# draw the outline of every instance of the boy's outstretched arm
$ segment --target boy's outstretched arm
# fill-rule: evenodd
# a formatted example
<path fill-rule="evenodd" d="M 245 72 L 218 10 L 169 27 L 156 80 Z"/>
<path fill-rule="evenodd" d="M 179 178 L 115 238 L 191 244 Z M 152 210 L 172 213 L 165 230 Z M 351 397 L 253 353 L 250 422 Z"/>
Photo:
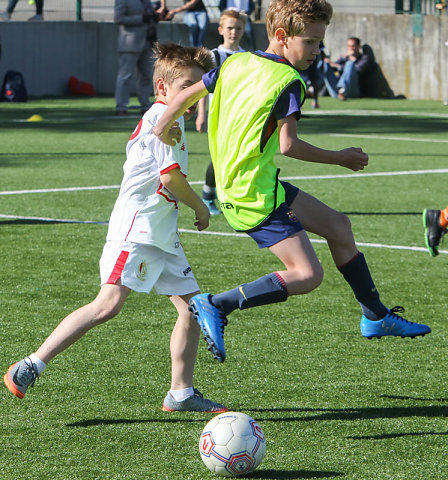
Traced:
<path fill-rule="evenodd" d="M 338 165 L 356 171 L 362 170 L 368 163 L 368 155 L 360 148 L 352 147 L 337 151 L 325 150 L 314 146 L 302 140 L 297 137 L 297 121 L 294 114 L 278 121 L 279 140 L 280 150 L 283 155 L 309 162 Z"/>
<path fill-rule="evenodd" d="M 203 97 L 207 95 L 208 91 L 205 86 L 202 80 L 185 89 L 176 96 L 170 104 L 156 125 L 153 129 L 153 132 L 156 137 L 167 145 L 173 146 L 180 141 L 181 135 L 180 129 L 173 129 L 171 128 L 176 119 L 185 113 L 188 108 L 196 103 Z"/>
<path fill-rule="evenodd" d="M 196 219 L 195 225 L 199 231 L 206 229 L 209 225 L 210 214 L 208 208 L 194 191 L 191 187 L 179 168 L 175 168 L 161 175 L 161 181 L 164 187 L 172 193 L 176 198 L 176 199 L 185 204 L 193 210 L 195 211 Z"/>

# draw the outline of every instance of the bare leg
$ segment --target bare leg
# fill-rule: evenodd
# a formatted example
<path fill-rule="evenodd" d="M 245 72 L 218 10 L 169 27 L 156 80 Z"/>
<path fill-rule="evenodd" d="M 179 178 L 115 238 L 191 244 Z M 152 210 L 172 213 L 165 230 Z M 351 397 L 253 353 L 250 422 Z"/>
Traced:
<path fill-rule="evenodd" d="M 130 292 L 129 288 L 119 285 L 109 285 L 107 284 L 102 286 L 98 295 L 94 301 L 82 307 L 65 317 L 35 353 L 39 359 L 46 363 L 73 344 L 92 328 L 112 318 L 119 313 L 126 299 Z"/>
<path fill-rule="evenodd" d="M 170 343 L 170 347 L 172 366 L 172 373 L 171 390 L 180 390 L 193 386 L 193 379 L 194 369 L 200 335 L 200 328 L 188 309 L 188 302 L 190 298 L 199 293 L 198 291 L 190 294 L 181 296 L 170 296 L 170 299 L 176 308 L 178 313 L 178 317 L 171 335 Z"/>
<path fill-rule="evenodd" d="M 291 206 L 305 229 L 326 239 L 334 261 L 338 267 L 350 261 L 358 252 L 353 235 L 349 218 L 345 215 L 329 207 L 314 197 L 301 190 L 294 200 Z"/>
<path fill-rule="evenodd" d="M 323 278 L 323 270 L 307 235 L 303 229 L 295 235 L 287 238 L 270 247 L 270 251 L 280 259 L 286 267 L 286 271 L 278 271 L 278 273 L 285 282 L 287 287 L 288 295 L 295 295 L 306 294 L 319 286 Z"/>

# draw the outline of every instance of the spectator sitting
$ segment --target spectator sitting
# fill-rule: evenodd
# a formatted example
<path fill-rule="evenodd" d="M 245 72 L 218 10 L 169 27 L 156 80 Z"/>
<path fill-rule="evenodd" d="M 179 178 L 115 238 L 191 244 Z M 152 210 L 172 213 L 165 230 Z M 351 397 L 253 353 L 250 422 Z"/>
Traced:
<path fill-rule="evenodd" d="M 332 62 L 327 56 L 324 60 L 324 80 L 329 94 L 334 98 L 338 98 L 341 100 L 348 98 L 357 98 L 363 95 L 360 84 L 360 79 L 366 79 L 373 69 L 374 63 L 372 56 L 362 52 L 360 39 L 356 37 L 350 37 L 347 41 L 347 52 L 335 62 Z M 335 70 L 340 73 L 338 78 L 335 74 Z"/>

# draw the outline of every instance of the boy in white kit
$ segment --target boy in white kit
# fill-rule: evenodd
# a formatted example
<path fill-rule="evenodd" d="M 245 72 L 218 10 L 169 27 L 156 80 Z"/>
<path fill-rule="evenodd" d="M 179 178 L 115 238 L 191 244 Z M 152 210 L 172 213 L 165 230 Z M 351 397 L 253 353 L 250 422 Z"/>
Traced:
<path fill-rule="evenodd" d="M 12 365 L 4 376 L 5 385 L 17 397 L 24 399 L 28 386 L 32 386 L 49 361 L 71 345 L 92 328 L 116 316 L 132 290 L 149 294 L 153 288 L 159 294 L 169 296 L 179 315 L 171 336 L 170 345 L 172 368 L 172 382 L 162 407 L 164 411 L 182 411 L 225 412 L 227 408 L 203 397 L 199 391 L 193 388 L 193 374 L 200 332 L 188 309 L 188 301 L 199 289 L 180 242 L 177 229 L 178 202 L 182 202 L 195 211 L 197 230 L 203 230 L 209 226 L 209 210 L 187 182 L 188 153 L 186 146 L 183 116 L 177 120 L 182 132 L 182 140 L 174 147 L 167 147 L 152 134 L 153 127 L 177 93 L 200 80 L 213 66 L 209 51 L 204 48 L 188 47 L 173 44 L 159 45 L 155 49 L 157 59 L 154 69 L 154 88 L 157 93 L 155 103 L 142 118 L 130 138 L 126 148 L 127 159 L 124 165 L 124 175 L 119 195 L 110 218 L 106 244 L 100 262 L 101 288 L 96 300 L 67 315 L 35 353 Z M 187 112 L 187 118 L 194 112 L 194 107 Z"/>

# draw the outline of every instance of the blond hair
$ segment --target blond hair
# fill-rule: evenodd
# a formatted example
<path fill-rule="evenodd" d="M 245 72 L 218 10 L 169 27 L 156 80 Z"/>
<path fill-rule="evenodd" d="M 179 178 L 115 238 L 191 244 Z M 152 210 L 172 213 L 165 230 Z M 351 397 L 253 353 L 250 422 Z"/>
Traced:
<path fill-rule="evenodd" d="M 328 25 L 332 16 L 333 10 L 331 4 L 324 0 L 272 0 L 267 10 L 266 17 L 266 27 L 269 40 L 274 39 L 275 30 L 279 28 L 283 28 L 288 36 L 297 36 L 302 34 L 305 28 L 306 24 L 323 22 Z"/>
<path fill-rule="evenodd" d="M 187 47 L 172 43 L 163 44 L 161 43 L 156 43 L 153 50 L 156 60 L 154 67 L 153 81 L 155 93 L 157 91 L 156 84 L 156 78 L 162 78 L 167 84 L 171 85 L 175 80 L 181 76 L 186 68 L 198 67 L 206 73 L 215 67 L 210 51 L 203 47 Z"/>
<path fill-rule="evenodd" d="M 225 19 L 228 18 L 232 18 L 238 20 L 242 22 L 242 23 L 244 27 L 247 21 L 247 14 L 243 11 L 239 10 L 235 8 L 231 8 L 226 10 L 225 10 L 221 13 L 219 21 L 219 26 L 222 27 Z"/>

